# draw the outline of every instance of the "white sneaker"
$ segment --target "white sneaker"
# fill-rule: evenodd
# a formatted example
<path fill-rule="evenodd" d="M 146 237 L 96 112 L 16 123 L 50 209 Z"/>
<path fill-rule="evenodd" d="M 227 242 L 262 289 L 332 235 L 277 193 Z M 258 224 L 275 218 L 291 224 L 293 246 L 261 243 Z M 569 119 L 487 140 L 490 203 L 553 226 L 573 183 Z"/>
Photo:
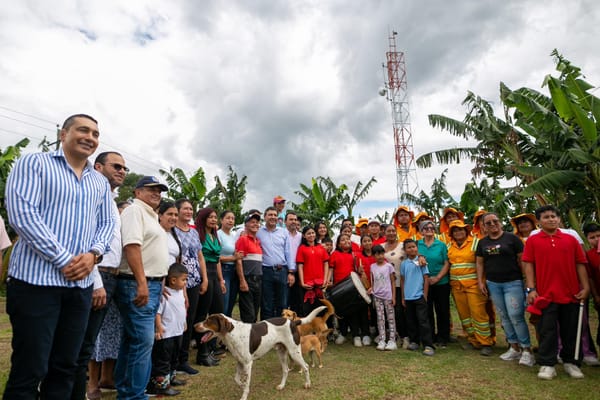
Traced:
<path fill-rule="evenodd" d="M 410 345 L 410 341 L 408 337 L 404 337 L 402 340 L 402 348 L 406 350 L 409 346 Z"/>
<path fill-rule="evenodd" d="M 516 350 L 512 347 L 510 347 L 509 350 L 499 356 L 499 358 L 505 361 L 509 361 L 516 360 L 521 358 L 521 352 Z"/>
<path fill-rule="evenodd" d="M 354 346 L 357 347 L 362 347 L 362 343 L 361 338 L 357 336 L 358 337 L 354 337 L 353 342 Z"/>
<path fill-rule="evenodd" d="M 557 376 L 556 375 L 556 371 L 554 367 L 552 366 L 541 366 L 539 371 L 537 375 L 539 379 L 550 380 Z"/>
<path fill-rule="evenodd" d="M 600 364 L 600 362 L 596 356 L 592 355 L 588 356 L 584 356 L 583 359 L 583 363 L 588 366 L 599 366 Z"/>
<path fill-rule="evenodd" d="M 362 341 L 362 345 L 365 346 L 370 346 L 372 342 L 370 336 L 363 336 Z"/>
<path fill-rule="evenodd" d="M 393 340 L 389 340 L 385 346 L 385 350 L 388 351 L 398 350 L 397 349 L 397 345 L 395 341 Z"/>
<path fill-rule="evenodd" d="M 574 364 L 569 363 L 565 363 L 564 362 L 563 367 L 566 373 L 573 378 L 577 379 L 581 379 L 584 378 L 584 375 L 579 368 L 579 367 Z"/>
<path fill-rule="evenodd" d="M 386 348 L 386 342 L 383 340 L 381 340 L 377 345 L 376 349 L 382 351 L 384 351 Z"/>
<path fill-rule="evenodd" d="M 335 340 L 335 344 L 340 345 L 344 343 L 345 343 L 346 339 L 345 336 L 344 336 L 340 334 L 340 336 L 339 334 Z"/>
<path fill-rule="evenodd" d="M 523 351 L 519 360 L 519 365 L 525 365 L 523 366 L 533 367 L 535 364 L 535 359 L 533 355 L 530 351 Z"/>

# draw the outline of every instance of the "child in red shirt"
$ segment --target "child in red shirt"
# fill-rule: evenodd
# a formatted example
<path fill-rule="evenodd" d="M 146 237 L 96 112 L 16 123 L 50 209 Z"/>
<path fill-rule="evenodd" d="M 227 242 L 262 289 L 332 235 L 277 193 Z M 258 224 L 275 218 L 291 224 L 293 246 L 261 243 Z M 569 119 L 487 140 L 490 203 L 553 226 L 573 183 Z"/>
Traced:
<path fill-rule="evenodd" d="M 329 269 L 328 264 L 329 255 L 323 246 L 316 244 L 316 232 L 313 227 L 307 226 L 302 230 L 302 239 L 301 244 L 297 250 L 296 261 L 299 282 L 304 291 L 303 302 L 303 311 L 304 315 L 308 315 L 312 310 L 322 304 L 319 302 L 315 302 L 315 298 L 323 298 L 323 294 L 322 290 L 326 287 L 327 282 L 325 278 L 328 274 Z"/>
<path fill-rule="evenodd" d="M 537 209 L 535 213 L 542 231 L 528 238 L 522 257 L 523 265 L 526 274 L 527 298 L 528 303 L 541 310 L 541 316 L 537 326 L 540 338 L 537 361 L 541 366 L 537 378 L 549 380 L 557 375 L 554 366 L 557 362 L 557 321 L 560 326 L 560 334 L 563 347 L 560 353 L 565 371 L 573 378 L 584 378 L 579 368 L 581 353 L 576 360 L 574 355 L 579 309 L 579 302 L 585 300 L 589 293 L 589 283 L 585 267 L 586 257 L 578 241 L 570 235 L 562 232 L 559 228 L 560 219 L 558 210 L 554 206 L 546 205 Z"/>

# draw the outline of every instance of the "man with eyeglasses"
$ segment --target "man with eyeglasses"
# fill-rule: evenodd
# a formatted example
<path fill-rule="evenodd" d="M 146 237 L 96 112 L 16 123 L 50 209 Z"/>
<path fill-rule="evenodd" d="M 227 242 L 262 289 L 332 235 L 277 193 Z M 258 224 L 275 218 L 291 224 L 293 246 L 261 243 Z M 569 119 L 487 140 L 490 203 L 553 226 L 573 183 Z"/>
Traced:
<path fill-rule="evenodd" d="M 121 224 L 116 203 L 113 201 L 111 205 L 116 222 L 109 251 L 105 253 L 101 262 L 95 266 L 93 273 L 94 283 L 92 298 L 92 306 L 83 343 L 79 355 L 77 370 L 71 400 L 86 400 L 86 370 L 92 355 L 97 337 L 107 312 L 108 306 L 112 300 L 117 284 L 116 277 L 121 259 L 122 250 L 121 239 Z M 113 199 L 117 196 L 116 189 L 123 184 L 127 172 L 129 171 L 121 154 L 112 152 L 103 152 L 98 155 L 94 163 L 94 169 L 106 177 L 110 185 Z M 92 400 L 99 399 L 102 395 L 97 387 L 87 391 L 87 399 Z"/>

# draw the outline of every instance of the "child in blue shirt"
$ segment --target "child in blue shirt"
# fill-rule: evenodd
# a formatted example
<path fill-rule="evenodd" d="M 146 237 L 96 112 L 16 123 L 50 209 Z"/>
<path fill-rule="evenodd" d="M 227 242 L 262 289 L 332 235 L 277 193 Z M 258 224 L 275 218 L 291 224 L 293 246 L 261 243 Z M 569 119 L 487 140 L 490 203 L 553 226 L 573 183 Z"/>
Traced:
<path fill-rule="evenodd" d="M 406 239 L 404 242 L 404 250 L 407 257 L 401 264 L 400 272 L 401 276 L 402 300 L 402 305 L 406 308 L 407 327 L 410 343 L 408 349 L 413 351 L 419 349 L 419 343 L 423 343 L 424 349 L 423 354 L 429 356 L 435 355 L 432 339 L 431 328 L 429 323 L 428 312 L 427 298 L 429 286 L 428 279 L 429 272 L 426 265 L 420 266 L 418 260 L 418 247 L 416 241 L 412 239 Z"/>

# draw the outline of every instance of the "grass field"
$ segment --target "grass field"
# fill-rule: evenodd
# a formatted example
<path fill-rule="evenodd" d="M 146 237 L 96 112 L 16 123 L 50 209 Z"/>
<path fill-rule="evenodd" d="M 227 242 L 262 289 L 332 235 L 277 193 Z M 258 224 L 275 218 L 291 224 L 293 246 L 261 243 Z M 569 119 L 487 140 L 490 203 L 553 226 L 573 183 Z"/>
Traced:
<path fill-rule="evenodd" d="M 541 381 L 535 376 L 539 367 L 529 368 L 520 366 L 515 362 L 502 362 L 498 357 L 504 350 L 504 336 L 500 329 L 493 357 L 481 357 L 477 351 L 463 349 L 462 342 L 449 345 L 447 349 L 439 349 L 434 357 L 426 357 L 417 352 L 402 350 L 391 352 L 379 352 L 373 346 L 366 348 L 355 348 L 348 342 L 340 346 L 331 343 L 323 357 L 324 368 L 311 369 L 312 389 L 303 389 L 303 377 L 296 371 L 291 372 L 286 388 L 281 392 L 274 388 L 279 382 L 281 373 L 276 354 L 272 352 L 254 364 L 250 394 L 249 399 L 261 400 L 282 399 L 346 400 L 351 399 L 509 399 L 600 399 L 600 368 L 582 367 L 586 379 L 574 381 L 563 372 L 561 365 L 557 366 L 558 377 L 551 381 Z M 241 395 L 241 389 L 233 382 L 235 364 L 231 356 L 227 355 L 218 367 L 209 368 L 201 367 L 199 375 L 186 377 L 187 384 L 176 399 L 200 399 L 237 400 Z M 2 393 L 9 369 L 11 329 L 5 310 L 4 299 L 0 298 L 0 376 Z M 104 392 L 102 399 L 107 400 L 116 399 L 115 392 Z M 594 312 L 592 319 L 597 320 Z"/>

